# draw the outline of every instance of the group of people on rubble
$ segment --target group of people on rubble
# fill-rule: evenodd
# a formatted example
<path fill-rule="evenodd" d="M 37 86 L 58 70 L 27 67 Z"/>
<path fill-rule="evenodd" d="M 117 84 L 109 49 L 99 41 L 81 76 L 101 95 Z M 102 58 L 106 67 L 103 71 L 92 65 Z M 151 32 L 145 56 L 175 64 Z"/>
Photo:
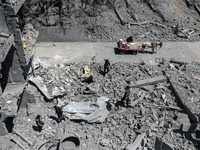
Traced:
<path fill-rule="evenodd" d="M 128 107 L 130 103 L 130 97 L 129 99 L 130 92 L 130 88 L 128 84 L 125 89 L 125 92 L 123 98 L 121 99 L 121 103 L 124 107 Z M 58 106 L 54 106 L 55 111 L 55 115 L 56 113 L 58 117 L 58 123 L 62 121 L 63 120 L 65 120 L 64 117 L 63 113 L 62 108 Z M 45 122 L 41 121 L 41 115 L 37 115 L 35 119 L 36 123 L 38 127 L 38 130 L 40 133 L 44 125 L 44 123 Z M 105 63 L 104 64 L 104 76 L 107 74 L 110 69 L 110 63 L 108 59 L 104 59 Z"/>
<path fill-rule="evenodd" d="M 130 97 L 129 99 L 130 92 L 130 88 L 128 84 L 125 89 L 125 92 L 123 98 L 121 100 L 122 105 L 128 107 L 130 103 Z M 110 63 L 108 59 L 103 59 L 105 60 L 104 67 L 104 76 L 105 76 L 106 72 L 107 74 L 110 69 Z"/>

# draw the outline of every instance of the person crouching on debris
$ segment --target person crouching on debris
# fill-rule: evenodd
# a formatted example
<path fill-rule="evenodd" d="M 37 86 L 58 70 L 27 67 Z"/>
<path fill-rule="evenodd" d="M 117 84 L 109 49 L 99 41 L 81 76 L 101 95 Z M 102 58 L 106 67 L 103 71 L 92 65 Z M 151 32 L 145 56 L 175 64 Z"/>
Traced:
<path fill-rule="evenodd" d="M 103 59 L 105 60 L 104 67 L 104 77 L 106 73 L 108 73 L 110 67 L 110 63 L 108 59 Z"/>
<path fill-rule="evenodd" d="M 125 87 L 125 92 L 121 102 L 122 102 L 122 105 L 128 107 L 130 103 L 130 97 L 129 99 L 130 92 L 130 88 L 128 84 L 126 88 Z"/>
<path fill-rule="evenodd" d="M 37 125 L 39 129 L 39 132 L 41 132 L 43 125 L 44 127 L 44 122 L 41 121 L 41 116 L 39 115 L 37 115 L 35 119 Z"/>
<path fill-rule="evenodd" d="M 63 116 L 63 112 L 61 108 L 62 107 L 54 106 L 54 108 L 56 112 L 55 112 L 58 116 L 58 122 L 61 122 L 62 119 L 64 119 Z"/>

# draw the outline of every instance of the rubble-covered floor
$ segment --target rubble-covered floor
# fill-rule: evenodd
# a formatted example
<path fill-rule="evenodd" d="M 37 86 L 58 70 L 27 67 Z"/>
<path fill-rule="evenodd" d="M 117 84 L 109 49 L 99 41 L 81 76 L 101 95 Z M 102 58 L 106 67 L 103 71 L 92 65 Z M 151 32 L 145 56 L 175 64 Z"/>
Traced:
<path fill-rule="evenodd" d="M 40 62 L 37 69 L 28 76 L 27 83 L 25 88 L 28 93 L 35 98 L 26 102 L 22 102 L 19 110 L 13 122 L 14 126 L 13 130 L 19 133 L 28 140 L 23 140 L 14 132 L 6 135 L 7 143 L 1 138 L 1 150 L 7 149 L 11 150 L 18 149 L 37 149 L 46 147 L 46 149 L 56 149 L 56 146 L 51 146 L 63 135 L 69 133 L 75 133 L 80 139 L 80 144 L 79 149 L 83 150 L 112 149 L 124 149 L 130 144 L 134 142 L 137 137 L 145 136 L 139 140 L 138 149 L 159 149 L 156 143 L 156 137 L 163 145 L 167 144 L 172 149 L 192 150 L 200 148 L 199 125 L 199 113 L 200 89 L 199 85 L 200 79 L 200 63 L 194 63 L 189 64 L 181 63 L 172 63 L 167 61 L 163 58 L 158 58 L 150 64 L 140 63 L 128 63 L 120 62 L 111 64 L 110 71 L 103 77 L 103 64 L 96 62 L 90 62 L 59 64 L 50 65 Z M 59 124 L 54 122 L 56 116 L 54 109 L 55 104 L 62 105 L 65 101 L 84 102 L 96 102 L 97 97 L 105 96 L 110 98 L 108 103 L 112 106 L 110 112 L 103 123 L 90 123 L 80 120 L 73 121 L 67 118 Z M 140 81 L 147 79 L 153 79 L 160 76 L 166 77 L 167 81 L 156 81 L 149 85 L 148 82 L 144 85 L 131 88 L 131 94 L 132 106 L 127 108 L 121 106 L 120 102 L 125 90 L 127 84 L 133 85 Z M 175 87 L 177 91 L 181 92 L 181 96 L 185 104 L 198 120 L 195 123 L 188 115 L 188 113 L 175 95 L 171 87 L 171 82 L 175 83 Z M 80 77 L 83 73 L 83 66 L 87 66 L 92 69 L 93 78 L 93 82 L 82 82 Z M 48 90 L 46 93 L 42 92 L 29 79 L 38 77 L 39 75 L 43 82 L 41 85 L 45 85 Z M 38 132 L 35 122 L 35 118 L 40 113 L 45 124 L 42 132 Z M 1 109 L 8 110 L 7 103 Z M 2 102 L 6 102 L 9 100 L 4 97 Z M 20 99 L 15 97 L 13 95 L 13 99 Z"/>

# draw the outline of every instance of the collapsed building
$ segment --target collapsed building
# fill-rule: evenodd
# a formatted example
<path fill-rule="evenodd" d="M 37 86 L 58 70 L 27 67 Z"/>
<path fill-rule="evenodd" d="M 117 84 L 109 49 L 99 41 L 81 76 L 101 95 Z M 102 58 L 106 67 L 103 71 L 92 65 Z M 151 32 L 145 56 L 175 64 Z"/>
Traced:
<path fill-rule="evenodd" d="M 6 145 L 2 143 L 4 149 L 59 149 L 64 149 L 63 147 L 71 145 L 71 147 L 65 149 L 128 149 L 157 149 L 155 150 L 165 149 L 169 150 L 178 148 L 183 149 L 199 149 L 199 89 L 199 70 L 200 64 L 195 62 L 191 63 L 183 62 L 174 60 L 168 61 L 163 58 L 159 58 L 151 61 L 147 64 L 143 63 L 126 63 L 120 62 L 112 64 L 110 70 L 106 76 L 103 75 L 103 65 L 96 62 L 71 63 L 50 65 L 43 62 L 34 56 L 32 62 L 33 69 L 28 75 L 26 85 L 21 88 L 22 96 L 20 100 L 20 107 L 16 117 L 14 118 L 13 127 Z M 120 102 L 127 84 L 131 86 L 131 103 L 129 108 L 125 109 Z M 64 121 L 57 123 L 57 118 L 53 109 L 54 105 L 61 106 L 66 117 Z M 39 113 L 45 123 L 42 132 L 38 132 L 34 119 Z M 5 104 L 1 106 L 5 110 L 14 110 L 8 104 L 12 103 L 8 98 L 9 93 L 1 94 Z M 10 97 L 14 98 L 14 91 Z M 20 93 L 20 89 L 16 92 Z"/>
<path fill-rule="evenodd" d="M 34 30 L 33 26 L 31 24 L 23 25 L 20 21 L 19 14 L 18 16 L 19 11 L 23 4 L 25 0 L 18 0 L 14 1 L 1 1 L 0 4 L 1 21 L 0 22 L 0 39 L 1 43 L 0 54 L 0 83 L 1 87 L 0 94 L 1 96 L 8 89 L 10 92 L 10 87 L 12 87 L 14 83 L 17 86 L 13 90 L 17 90 L 18 84 L 23 86 L 25 84 L 26 73 L 27 67 L 30 61 L 33 54 L 33 48 L 37 38 L 38 32 Z M 16 95 L 16 99 L 12 99 L 13 107 L 10 105 L 14 111 L 1 111 L 1 129 L 0 134 L 3 135 L 7 133 L 4 130 L 3 121 L 7 123 L 11 120 L 13 120 L 13 117 L 16 116 L 17 110 L 18 108 L 16 104 L 20 95 Z M 21 86 L 20 90 L 24 88 Z"/>
<path fill-rule="evenodd" d="M 148 64 L 142 63 L 127 63 L 119 62 L 111 65 L 110 71 L 104 78 L 102 64 L 94 62 L 71 63 L 50 65 L 40 61 L 34 54 L 34 47 L 38 34 L 30 24 L 21 26 L 18 16 L 19 11 L 24 1 L 16 1 L 2 2 L 0 7 L 1 19 L 1 30 L 0 34 L 1 40 L 1 69 L 1 88 L 2 90 L 0 98 L 1 112 L 0 119 L 0 141 L 1 145 L 0 149 L 31 149 L 35 150 L 44 149 L 94 149 L 154 149 L 158 150 L 163 149 L 167 150 L 176 149 L 198 149 L 200 146 L 199 112 L 200 72 L 200 64 L 195 62 L 190 63 L 176 60 L 167 60 L 160 58 L 153 60 Z M 124 92 L 124 88 L 128 83 L 131 88 L 131 103 L 130 107 L 126 109 L 122 107 L 120 102 Z M 64 121 L 58 124 L 53 106 L 58 105 L 62 107 L 66 117 Z M 38 132 L 34 117 L 40 113 L 45 124 L 44 128 L 42 132 Z"/>

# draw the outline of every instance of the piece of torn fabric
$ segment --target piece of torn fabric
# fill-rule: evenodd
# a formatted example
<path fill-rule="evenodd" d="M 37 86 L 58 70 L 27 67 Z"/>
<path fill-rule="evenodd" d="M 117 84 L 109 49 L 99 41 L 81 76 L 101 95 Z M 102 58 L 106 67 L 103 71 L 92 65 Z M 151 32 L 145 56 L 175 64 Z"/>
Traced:
<path fill-rule="evenodd" d="M 104 96 L 97 98 L 97 101 L 95 102 L 77 102 L 65 101 L 65 105 L 62 108 L 63 111 L 68 118 L 72 120 L 83 120 L 88 122 L 89 123 L 102 123 L 108 115 L 111 109 L 110 105 L 108 102 L 109 98 Z"/>

